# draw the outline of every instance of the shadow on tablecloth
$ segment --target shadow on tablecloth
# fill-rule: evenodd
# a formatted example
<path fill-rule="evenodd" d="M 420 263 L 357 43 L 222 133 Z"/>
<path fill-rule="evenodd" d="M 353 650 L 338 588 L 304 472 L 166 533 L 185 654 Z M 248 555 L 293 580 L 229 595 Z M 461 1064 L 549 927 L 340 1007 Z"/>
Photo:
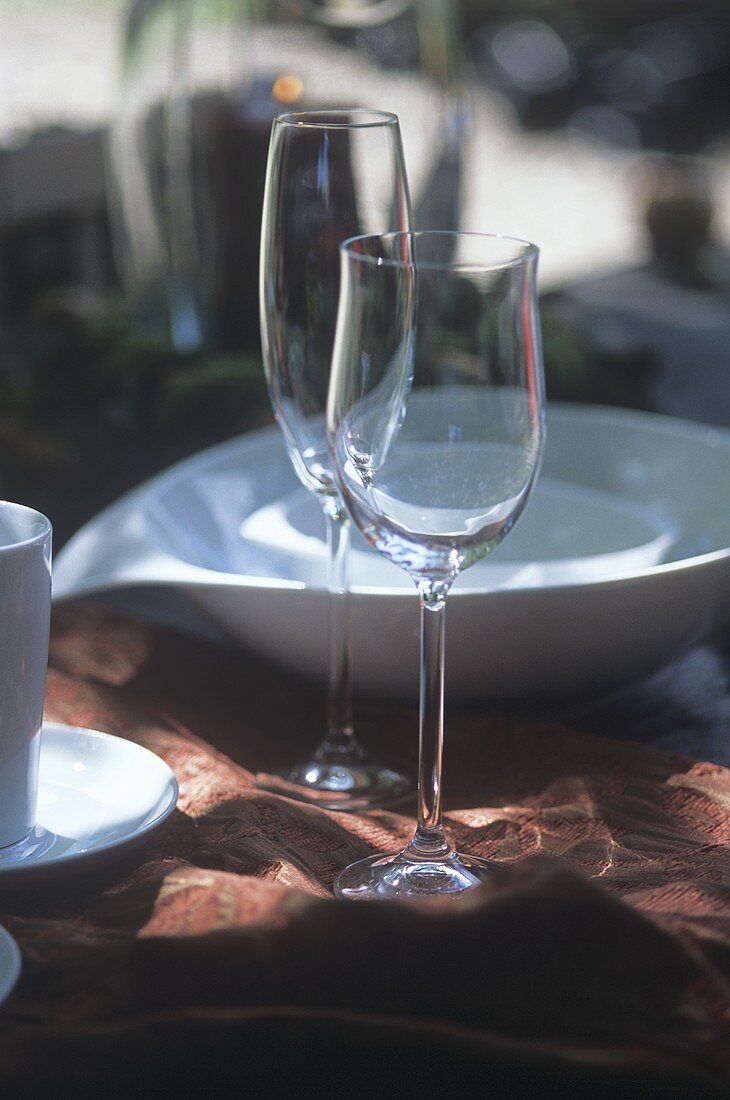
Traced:
<path fill-rule="evenodd" d="M 47 718 L 124 735 L 160 753 L 175 771 L 182 787 L 178 810 L 140 852 L 102 870 L 32 891 L 0 895 L 0 919 L 21 943 L 26 967 L 18 989 L 0 1013 L 0 1076 L 9 1095 L 143 1096 L 408 1096 L 434 1092 L 442 1096 L 724 1097 L 730 1080 L 730 772 L 627 742 L 594 738 L 566 728 L 461 711 L 447 729 L 446 822 L 459 847 L 503 862 L 504 879 L 492 889 L 427 907 L 330 901 L 332 878 L 349 860 L 403 843 L 412 827 L 409 809 L 358 816 L 334 815 L 256 789 L 251 775 L 292 761 L 317 741 L 323 712 L 319 691 L 247 656 L 101 611 L 71 606 L 55 612 Z M 361 737 L 382 756 L 414 762 L 416 716 L 410 708 L 363 703 L 357 714 Z"/>

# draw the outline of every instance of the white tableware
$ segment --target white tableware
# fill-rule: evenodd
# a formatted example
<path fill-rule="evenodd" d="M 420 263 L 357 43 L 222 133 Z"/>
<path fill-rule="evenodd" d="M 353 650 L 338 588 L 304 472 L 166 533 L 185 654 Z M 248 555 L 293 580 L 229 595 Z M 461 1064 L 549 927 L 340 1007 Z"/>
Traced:
<path fill-rule="evenodd" d="M 40 730 L 42 719 L 48 649 L 51 597 L 51 525 L 46 517 L 26 506 L 0 501 L 0 849 L 27 836 L 35 824 Z"/>
<path fill-rule="evenodd" d="M 18 944 L 9 932 L 4 927 L 0 926 L 0 1004 L 10 996 L 18 980 L 22 967 L 21 953 Z"/>
<path fill-rule="evenodd" d="M 447 666 L 447 686 L 452 698 L 477 698 L 530 692 L 587 689 L 632 679 L 659 667 L 730 623 L 730 431 L 645 413 L 587 406 L 548 404 L 548 438 L 542 473 L 529 508 L 507 542 L 455 583 L 449 602 L 449 648 L 461 655 Z M 218 628 L 287 668 L 325 680 L 327 608 L 323 528 L 317 535 L 316 512 L 309 515 L 276 428 L 239 437 L 192 457 L 135 490 L 88 523 L 57 556 L 54 573 L 54 598 L 140 586 L 171 586 L 187 594 Z M 418 668 L 418 613 L 401 571 L 358 542 L 353 553 L 353 626 L 357 687 L 372 694 L 408 697 Z M 270 539 L 260 516 L 268 508 Z"/>
<path fill-rule="evenodd" d="M 96 864 L 121 851 L 139 844 L 170 815 L 176 804 L 178 793 L 177 781 L 167 764 L 152 752 L 130 741 L 97 731 L 47 722 L 42 727 L 39 777 L 37 823 L 26 840 L 0 851 L 0 888 L 23 883 L 27 880 L 64 873 L 74 866 Z"/>

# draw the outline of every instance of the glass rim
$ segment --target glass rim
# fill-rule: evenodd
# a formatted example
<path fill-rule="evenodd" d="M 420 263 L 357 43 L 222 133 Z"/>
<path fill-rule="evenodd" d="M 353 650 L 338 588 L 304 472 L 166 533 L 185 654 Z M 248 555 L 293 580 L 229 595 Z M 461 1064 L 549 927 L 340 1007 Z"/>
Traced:
<path fill-rule="evenodd" d="M 395 113 L 376 109 L 354 107 L 350 108 L 320 108 L 309 110 L 284 112 L 275 116 L 274 124 L 277 125 L 316 129 L 356 129 L 387 125 L 399 126 L 399 119 Z M 362 116 L 362 118 L 353 120 L 353 116 Z M 339 115 L 344 121 L 337 121 Z"/>
<path fill-rule="evenodd" d="M 367 27 L 381 24 L 388 18 L 399 15 L 414 5 L 414 0 L 368 0 L 367 4 L 354 7 L 323 4 L 317 3 L 316 0 L 302 0 L 302 7 L 320 24 L 331 27 Z"/>
<path fill-rule="evenodd" d="M 350 258 L 377 266 L 394 268 L 415 266 L 424 270 L 463 270 L 480 271 L 509 269 L 539 257 L 539 247 L 533 242 L 506 234 L 455 230 L 403 230 L 355 235 L 342 241 L 339 247 L 341 256 Z M 355 244 L 365 241 L 407 239 L 428 238 L 467 238 L 494 242 L 499 241 L 519 246 L 519 251 L 512 257 L 483 262 L 471 259 L 455 262 L 427 260 L 418 260 L 414 263 L 403 259 L 371 255 L 357 250 Z"/>
<path fill-rule="evenodd" d="M 7 509 L 13 514 L 21 516 L 24 522 L 29 524 L 33 522 L 38 523 L 38 529 L 34 532 L 22 533 L 11 541 L 6 541 L 0 533 L 0 555 L 21 549 L 28 546 L 42 544 L 52 535 L 52 525 L 48 517 L 33 507 L 6 500 L 0 500 L 0 519 L 3 512 Z"/>

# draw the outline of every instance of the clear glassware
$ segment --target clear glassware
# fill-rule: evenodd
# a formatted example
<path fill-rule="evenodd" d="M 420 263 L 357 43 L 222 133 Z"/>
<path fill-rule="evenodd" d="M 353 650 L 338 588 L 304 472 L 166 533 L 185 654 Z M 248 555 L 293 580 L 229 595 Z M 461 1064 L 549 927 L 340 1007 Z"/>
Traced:
<path fill-rule="evenodd" d="M 509 532 L 525 506 L 539 470 L 545 437 L 544 388 L 536 283 L 537 247 L 526 242 L 491 235 L 425 231 L 364 236 L 342 243 L 342 281 L 328 403 L 328 435 L 337 483 L 351 518 L 370 544 L 409 573 L 418 588 L 421 604 L 420 746 L 418 824 L 412 840 L 398 854 L 372 856 L 341 871 L 334 892 L 345 898 L 426 897 L 460 892 L 490 879 L 495 867 L 483 859 L 457 853 L 445 837 L 442 824 L 442 769 L 445 600 L 452 582 L 464 569 L 490 552 Z"/>
<path fill-rule="evenodd" d="M 257 255 L 268 141 L 273 118 L 283 111 L 351 105 L 377 109 L 387 87 L 387 106 L 400 117 L 417 223 L 436 228 L 458 228 L 469 145 L 468 67 L 458 5 L 449 0 L 124 0 L 118 96 L 110 128 L 108 187 L 117 265 L 128 295 L 135 304 L 138 321 L 183 352 L 259 348 L 256 265 L 240 259 Z"/>
<path fill-rule="evenodd" d="M 328 808 L 356 810 L 398 799 L 414 787 L 404 776 L 370 759 L 353 734 L 348 582 L 350 525 L 335 486 L 327 444 L 325 411 L 340 281 L 339 243 L 353 233 L 411 227 L 411 208 L 397 116 L 385 112 L 355 109 L 301 112 L 279 116 L 273 123 L 267 170 L 260 254 L 260 294 L 262 349 L 272 404 L 295 470 L 305 487 L 318 496 L 326 516 L 330 599 L 330 677 L 327 730 L 324 739 L 311 758 L 289 768 L 282 777 L 286 793 Z"/>

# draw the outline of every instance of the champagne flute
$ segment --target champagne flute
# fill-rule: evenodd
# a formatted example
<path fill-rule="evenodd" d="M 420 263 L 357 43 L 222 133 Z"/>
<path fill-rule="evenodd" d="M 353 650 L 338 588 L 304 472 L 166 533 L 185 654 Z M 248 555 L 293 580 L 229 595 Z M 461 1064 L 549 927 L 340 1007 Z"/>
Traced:
<path fill-rule="evenodd" d="M 490 880 L 495 866 L 482 858 L 457 853 L 445 837 L 442 822 L 442 770 L 445 601 L 452 582 L 463 570 L 486 555 L 507 535 L 524 508 L 539 470 L 545 435 L 544 388 L 536 284 L 537 248 L 529 243 L 493 235 L 426 231 L 362 236 L 343 243 L 341 289 L 328 404 L 328 433 L 334 470 L 341 495 L 356 526 L 377 550 L 407 571 L 419 589 L 421 612 L 421 666 L 418 824 L 412 840 L 396 855 L 375 855 L 343 869 L 335 883 L 335 894 L 348 898 L 428 897 L 459 892 Z"/>
<path fill-rule="evenodd" d="M 340 275 L 339 244 L 354 233 L 410 229 L 411 209 L 398 118 L 389 112 L 353 109 L 298 112 L 277 116 L 272 127 L 265 188 L 260 261 L 260 305 L 263 356 L 272 404 L 294 467 L 303 485 L 318 497 L 326 516 L 330 602 L 330 674 L 327 727 L 324 739 L 310 758 L 263 785 L 330 809 L 357 810 L 393 801 L 413 790 L 413 782 L 370 758 L 353 734 L 349 600 L 349 522 L 335 485 L 327 446 L 325 409 L 337 308 Z"/>

